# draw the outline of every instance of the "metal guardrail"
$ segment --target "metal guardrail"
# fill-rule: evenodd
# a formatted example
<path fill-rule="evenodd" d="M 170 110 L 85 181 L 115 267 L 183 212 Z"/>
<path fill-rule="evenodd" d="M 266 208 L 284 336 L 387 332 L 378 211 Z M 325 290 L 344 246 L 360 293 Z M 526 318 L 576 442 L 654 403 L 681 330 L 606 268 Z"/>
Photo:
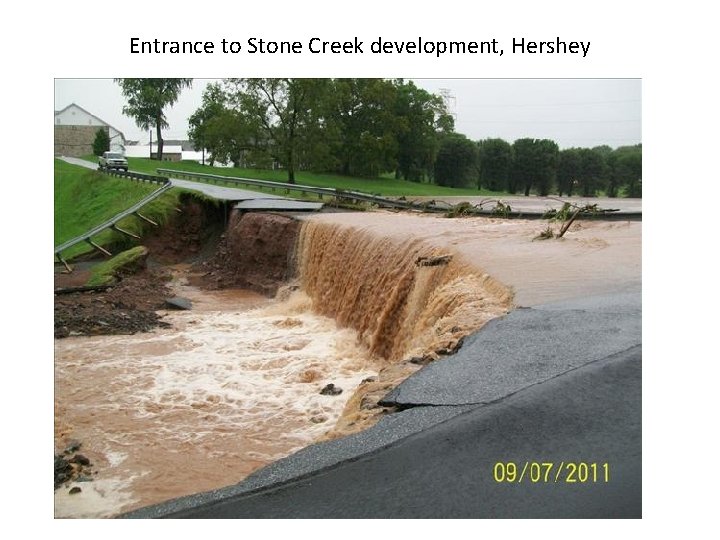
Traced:
<path fill-rule="evenodd" d="M 159 168 L 156 172 L 170 176 L 201 179 L 228 184 L 262 187 L 300 192 L 302 194 L 309 193 L 333 197 L 337 200 L 345 200 L 369 202 L 384 207 L 438 213 L 447 213 L 453 210 L 457 205 L 453 205 L 444 201 L 416 201 L 404 199 L 390 199 L 385 197 L 349 190 L 345 190 L 334 188 L 325 188 L 280 182 L 193 172 Z M 518 219 L 544 219 L 545 211 L 514 210 L 509 208 L 490 206 L 483 208 L 484 204 L 492 204 L 503 201 L 493 197 L 466 209 L 464 215 L 469 215 Z M 642 220 L 642 212 L 623 212 L 613 209 L 602 211 L 596 214 L 582 214 L 579 219 Z"/>
<path fill-rule="evenodd" d="M 116 169 L 98 169 L 99 171 L 109 175 L 144 182 L 156 183 L 161 184 L 165 184 L 170 181 L 167 177 L 151 175 L 130 171 L 123 171 Z"/>
<path fill-rule="evenodd" d="M 141 208 L 161 195 L 173 187 L 167 178 L 163 178 L 164 181 L 162 187 L 154 191 L 130 207 L 97 226 L 82 234 L 59 245 L 54 248 L 54 253 L 57 258 L 67 266 L 60 255 L 63 251 L 81 242 L 85 241 L 89 243 L 94 247 L 107 254 L 108 252 L 93 242 L 91 238 L 106 229 L 111 228 L 116 228 L 127 234 L 133 235 L 116 227 L 118 222 L 127 217 L 138 212 Z M 151 221 L 143 216 L 139 216 L 147 221 Z M 152 181 L 158 182 L 161 180 L 153 180 Z M 152 177 L 157 179 L 160 177 Z"/>
<path fill-rule="evenodd" d="M 191 179 L 196 178 L 204 180 L 244 186 L 266 187 L 272 189 L 284 189 L 288 192 L 293 191 L 298 192 L 303 195 L 309 193 L 324 196 L 347 200 L 369 202 L 386 207 L 409 209 L 421 209 L 431 211 L 447 211 L 447 208 L 401 200 L 390 199 L 375 195 L 359 192 L 334 188 L 325 188 L 312 186 L 238 177 L 233 177 L 210 174 L 158 168 L 158 173 L 176 177 Z"/>

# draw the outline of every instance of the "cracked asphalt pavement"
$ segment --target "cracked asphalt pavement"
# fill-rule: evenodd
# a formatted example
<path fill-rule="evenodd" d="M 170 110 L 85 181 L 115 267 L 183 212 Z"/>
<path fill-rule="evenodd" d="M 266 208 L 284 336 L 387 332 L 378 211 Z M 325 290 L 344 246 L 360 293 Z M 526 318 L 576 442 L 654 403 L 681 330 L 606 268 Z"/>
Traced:
<path fill-rule="evenodd" d="M 262 469 L 235 486 L 182 498 L 123 515 L 129 518 L 169 517 L 173 518 L 642 518 L 641 293 L 637 291 L 519 309 L 495 320 L 467 339 L 459 353 L 425 367 L 383 398 L 404 410 L 385 417 L 370 430 L 338 440 L 316 444 Z M 519 475 L 522 469 L 538 470 L 534 463 L 551 463 L 553 473 L 538 480 L 537 475 Z M 512 462 L 518 470 L 513 482 L 499 474 Z M 580 462 L 595 474 L 577 475 Z"/>

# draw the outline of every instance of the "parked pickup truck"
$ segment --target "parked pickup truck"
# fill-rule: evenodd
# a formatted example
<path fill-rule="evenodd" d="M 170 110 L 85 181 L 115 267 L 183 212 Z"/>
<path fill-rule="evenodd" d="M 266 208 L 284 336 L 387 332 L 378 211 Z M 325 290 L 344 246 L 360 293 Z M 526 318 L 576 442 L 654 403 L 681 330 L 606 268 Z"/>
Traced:
<path fill-rule="evenodd" d="M 113 152 L 104 152 L 102 156 L 99 157 L 98 165 L 100 170 L 118 169 L 127 172 L 128 168 L 128 163 L 126 158 L 122 154 Z"/>

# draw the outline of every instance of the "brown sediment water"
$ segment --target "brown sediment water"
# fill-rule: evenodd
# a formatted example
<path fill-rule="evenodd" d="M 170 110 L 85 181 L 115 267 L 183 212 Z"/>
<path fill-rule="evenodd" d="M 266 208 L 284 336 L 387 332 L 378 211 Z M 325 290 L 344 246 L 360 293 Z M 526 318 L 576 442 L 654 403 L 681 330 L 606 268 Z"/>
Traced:
<path fill-rule="evenodd" d="M 374 354 L 392 360 L 441 348 L 452 347 L 460 337 L 477 328 L 487 320 L 506 311 L 511 301 L 511 292 L 489 275 L 469 266 L 457 252 L 433 246 L 412 237 L 399 241 L 395 238 L 340 224 L 311 221 L 304 225 L 298 252 L 300 277 L 303 289 L 313 300 L 316 312 L 332 317 L 341 325 L 357 329 L 360 341 Z"/>
<path fill-rule="evenodd" d="M 103 517 L 172 498 L 236 483 L 258 468 L 307 445 L 323 434 L 340 414 L 350 392 L 337 396 L 319 395 L 320 388 L 331 382 L 349 391 L 378 370 L 371 357 L 357 344 L 354 331 L 339 329 L 332 319 L 312 314 L 308 297 L 298 291 L 280 303 L 246 291 L 220 291 L 200 294 L 205 302 L 197 302 L 193 311 L 167 313 L 166 318 L 174 328 L 130 336 L 75 337 L 56 341 L 55 380 L 56 450 L 71 438 L 83 441 L 81 452 L 89 457 L 98 473 L 95 482 L 74 483 L 84 491 L 70 496 L 68 486 L 56 490 L 56 517 Z"/>
<path fill-rule="evenodd" d="M 312 222 L 357 229 L 373 236 L 387 237 L 390 243 L 400 243 L 412 238 L 415 242 L 459 253 L 471 267 L 487 273 L 514 291 L 514 304 L 521 306 L 529 306 L 583 296 L 608 293 L 630 287 L 639 288 L 641 280 L 642 238 L 642 223 L 637 221 L 576 221 L 563 238 L 544 241 L 532 241 L 549 224 L 543 220 L 476 218 L 449 219 L 432 215 L 404 214 L 385 212 L 374 212 L 370 215 L 359 213 L 326 214 L 313 217 Z"/>
<path fill-rule="evenodd" d="M 435 360 L 453 349 L 461 338 L 510 309 L 514 292 L 524 305 L 570 297 L 581 291 L 600 292 L 640 278 L 639 224 L 578 223 L 561 241 L 531 242 L 542 227 L 540 223 L 481 219 L 456 220 L 380 213 L 319 215 L 303 222 L 294 254 L 299 289 L 270 300 L 245 290 L 202 291 L 183 285 L 180 293 L 193 299 L 193 311 L 166 313 L 172 328 L 131 336 L 74 337 L 56 341 L 55 376 L 55 437 L 58 450 L 70 437 L 84 442 L 83 450 L 97 469 L 96 481 L 80 483 L 83 492 L 70 496 L 66 487 L 56 490 L 56 517 L 101 517 L 173 498 L 237 483 L 256 469 L 315 441 L 358 431 L 372 424 L 383 412 L 376 402 L 391 388 L 420 367 L 413 359 Z M 323 396 L 318 391 L 330 382 L 344 389 L 340 396 Z M 253 243 L 248 238 L 240 245 L 244 251 Z"/>

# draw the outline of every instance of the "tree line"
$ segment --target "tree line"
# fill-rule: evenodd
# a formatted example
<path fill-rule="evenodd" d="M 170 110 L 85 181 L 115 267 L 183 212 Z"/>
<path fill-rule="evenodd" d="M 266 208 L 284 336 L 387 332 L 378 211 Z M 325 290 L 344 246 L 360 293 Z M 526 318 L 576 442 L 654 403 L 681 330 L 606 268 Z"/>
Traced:
<path fill-rule="evenodd" d="M 453 118 L 447 111 L 442 99 L 408 81 L 375 79 L 225 79 L 207 87 L 203 95 L 201 107 L 189 118 L 189 136 L 196 146 L 210 151 L 210 161 L 230 162 L 239 167 L 267 167 L 276 162 L 286 169 L 289 182 L 294 182 L 296 170 L 332 172 L 350 176 L 373 177 L 392 171 L 397 178 L 419 181 L 432 176 L 434 162 L 442 135 L 454 131 Z"/>
<path fill-rule="evenodd" d="M 456 187 L 474 187 L 502 192 L 594 196 L 600 192 L 610 196 L 641 197 L 642 145 L 631 146 L 560 149 L 553 140 L 522 138 L 511 143 L 495 137 L 475 142 L 454 130 L 454 118 L 448 111 L 442 98 L 402 79 L 331 79 L 231 78 L 208 85 L 203 94 L 201 106 L 190 116 L 188 135 L 197 148 L 209 150 L 209 162 L 232 163 L 235 167 L 254 168 L 283 167 L 287 172 L 288 182 L 294 183 L 296 170 L 308 170 L 362 177 L 375 177 L 389 173 L 400 179 Z M 181 90 L 191 84 L 192 79 L 116 79 L 129 103 L 122 112 L 134 117 L 141 128 L 156 127 L 161 160 L 162 144 L 161 128 L 168 126 L 162 109 L 176 101 Z"/>
<path fill-rule="evenodd" d="M 642 197 L 642 145 L 623 146 L 613 149 L 606 145 L 589 148 L 571 148 L 560 150 L 554 141 L 547 139 L 522 138 L 510 143 L 500 138 L 490 138 L 475 142 L 468 139 L 463 135 L 453 133 L 442 137 L 435 165 L 435 183 L 456 187 L 475 187 L 514 194 L 521 193 L 528 196 L 532 191 L 543 197 L 552 194 L 572 196 L 594 197 L 600 192 L 609 197 Z"/>

